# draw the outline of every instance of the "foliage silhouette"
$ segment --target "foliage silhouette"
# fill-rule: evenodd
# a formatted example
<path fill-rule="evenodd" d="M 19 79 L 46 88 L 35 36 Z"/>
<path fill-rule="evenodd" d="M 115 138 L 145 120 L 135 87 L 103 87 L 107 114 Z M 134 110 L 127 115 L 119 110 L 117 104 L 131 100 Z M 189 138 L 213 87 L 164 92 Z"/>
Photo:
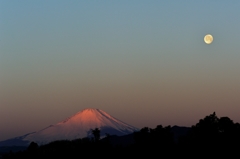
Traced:
<path fill-rule="evenodd" d="M 100 140 L 100 129 L 98 128 L 93 129 L 91 130 L 94 137 L 94 141 L 96 142 Z"/>
<path fill-rule="evenodd" d="M 214 157 L 214 158 L 226 156 L 229 158 L 238 154 L 240 139 L 240 123 L 234 123 L 230 118 L 226 117 L 218 118 L 215 112 L 199 120 L 199 122 L 192 126 L 189 131 L 179 137 L 176 143 L 174 139 L 174 134 L 171 126 L 164 127 L 161 125 L 157 125 L 156 128 L 143 127 L 139 132 L 135 132 L 131 135 L 126 135 L 126 139 L 131 140 L 131 136 L 134 142 L 131 144 L 120 144 L 125 138 L 112 135 L 106 135 L 106 138 L 100 139 L 100 131 L 97 127 L 91 131 L 95 139 L 87 138 L 72 140 L 65 140 L 55 141 L 48 144 L 39 146 L 33 142 L 31 143 L 26 151 L 5 154 L 3 157 L 7 159 L 24 158 L 28 159 L 33 158 L 72 158 L 76 156 L 87 157 L 91 158 L 96 157 L 112 158 L 111 154 L 117 154 L 117 157 L 124 157 L 132 155 L 134 158 L 145 156 L 151 157 L 158 156 L 167 156 L 171 158 L 176 157 L 194 158 L 199 157 Z M 118 144 L 114 144 L 114 141 L 118 141 Z"/>
<path fill-rule="evenodd" d="M 27 149 L 29 151 L 36 151 L 38 148 L 39 147 L 37 143 L 33 142 L 31 142 Z"/>
<path fill-rule="evenodd" d="M 240 128 L 238 123 L 234 124 L 234 123 L 230 118 L 226 117 L 221 117 L 220 119 L 217 117 L 215 112 L 213 112 L 213 113 L 207 116 L 203 119 L 200 119 L 198 123 L 197 124 L 192 126 L 190 132 L 184 137 L 180 139 L 179 147 L 180 147 L 184 148 L 179 151 L 183 152 L 185 148 L 186 149 L 196 154 L 207 155 L 205 154 L 211 155 L 216 157 L 217 156 L 221 157 L 223 155 L 233 155 L 238 151 L 234 151 L 234 150 L 239 147 L 234 146 L 240 144 Z"/>

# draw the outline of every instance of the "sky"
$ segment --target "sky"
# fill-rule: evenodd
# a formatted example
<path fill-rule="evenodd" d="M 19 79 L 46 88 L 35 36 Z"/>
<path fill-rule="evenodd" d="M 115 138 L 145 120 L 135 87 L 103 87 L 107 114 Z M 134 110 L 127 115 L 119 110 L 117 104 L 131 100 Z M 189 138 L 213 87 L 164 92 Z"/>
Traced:
<path fill-rule="evenodd" d="M 156 1 L 136 0 L 106 1 L 52 0 L 10 0 L 0 0 L 0 141 L 43 129 L 48 126 L 59 122 L 86 108 L 98 108 L 119 119 L 129 124 L 139 128 L 147 127 L 154 128 L 158 125 L 166 126 L 170 125 L 189 126 L 195 125 L 199 120 L 215 112 L 218 117 L 227 116 L 235 122 L 240 122 L 240 47 L 239 43 L 240 39 L 240 1 L 210 0 L 195 1 L 189 0 Z M 206 34 L 211 34 L 215 40 L 210 44 L 206 44 L 203 39 Z"/>

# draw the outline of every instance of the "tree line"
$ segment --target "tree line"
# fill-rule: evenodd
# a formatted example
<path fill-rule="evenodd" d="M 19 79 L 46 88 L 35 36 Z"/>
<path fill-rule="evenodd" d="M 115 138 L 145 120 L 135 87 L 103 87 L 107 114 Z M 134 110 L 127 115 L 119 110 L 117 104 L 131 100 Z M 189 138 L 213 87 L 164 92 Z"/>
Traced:
<path fill-rule="evenodd" d="M 206 158 L 213 157 L 221 157 L 225 156 L 228 157 L 238 155 L 240 146 L 240 123 L 234 123 L 230 118 L 226 117 L 217 118 L 215 111 L 213 113 L 199 120 L 199 122 L 191 127 L 189 129 L 185 134 L 176 137 L 171 126 L 164 127 L 159 125 L 154 128 L 145 127 L 134 133 L 120 139 L 123 140 L 131 138 L 133 142 L 125 142 L 128 144 L 123 144 L 115 142 L 119 137 L 107 134 L 105 138 L 100 139 L 100 134 L 101 130 L 98 128 L 92 129 L 93 138 L 84 138 L 73 140 L 65 140 L 55 141 L 45 145 L 40 146 L 32 141 L 27 150 L 14 153 L 7 153 L 2 157 L 6 159 L 19 158 L 54 158 L 61 157 L 72 158 L 76 156 L 85 157 L 104 157 L 106 158 L 123 157 L 127 158 L 128 156 L 137 157 L 147 156 L 150 157 L 156 156 L 179 157 L 191 158 L 202 157 Z"/>

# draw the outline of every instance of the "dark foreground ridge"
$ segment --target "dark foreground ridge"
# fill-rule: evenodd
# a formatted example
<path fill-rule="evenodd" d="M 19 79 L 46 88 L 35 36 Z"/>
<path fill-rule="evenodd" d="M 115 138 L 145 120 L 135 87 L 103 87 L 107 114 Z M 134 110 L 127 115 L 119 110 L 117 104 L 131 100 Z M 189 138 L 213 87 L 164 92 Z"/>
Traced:
<path fill-rule="evenodd" d="M 236 155 L 239 155 L 240 141 L 240 123 L 234 123 L 230 118 L 226 117 L 218 118 L 215 113 L 209 115 L 202 119 L 200 119 L 198 123 L 189 128 L 185 127 L 171 126 L 162 127 L 164 126 L 160 125 L 153 129 L 146 127 L 137 132 L 123 136 L 119 136 L 106 134 L 106 138 L 100 139 L 100 129 L 96 128 L 92 130 L 93 138 L 84 138 L 73 140 L 63 140 L 55 141 L 45 145 L 40 146 L 33 142 L 29 145 L 27 149 L 22 151 L 5 153 L 2 157 L 6 159 L 24 158 L 27 159 L 33 158 L 37 159 L 44 158 L 72 158 L 76 156 L 83 157 L 102 157 L 107 158 L 122 157 L 126 158 L 131 157 L 140 157 L 147 156 L 148 158 L 153 157 L 163 158 L 170 157 L 196 158 L 201 157 L 207 158 L 212 157 L 216 158 L 219 157 L 225 157 L 230 158 Z"/>

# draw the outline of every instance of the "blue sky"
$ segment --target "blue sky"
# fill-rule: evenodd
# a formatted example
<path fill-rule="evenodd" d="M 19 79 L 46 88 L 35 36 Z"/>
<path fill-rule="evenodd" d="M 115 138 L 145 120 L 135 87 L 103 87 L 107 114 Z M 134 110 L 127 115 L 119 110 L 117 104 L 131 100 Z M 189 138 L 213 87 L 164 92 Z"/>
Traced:
<path fill-rule="evenodd" d="M 62 120 L 85 108 L 97 108 L 101 109 L 125 122 L 140 128 L 145 126 L 154 127 L 159 124 L 166 125 L 175 125 L 190 126 L 198 122 L 198 120 L 215 111 L 218 116 L 228 116 L 236 122 L 240 122 L 239 113 L 240 76 L 239 72 L 240 48 L 239 44 L 240 38 L 239 1 L 204 1 L 177 0 L 169 1 L 82 1 L 42 0 L 6 1 L 0 0 L 0 115 L 2 119 L 0 122 L 1 140 L 38 130 Z M 208 45 L 204 43 L 203 38 L 208 33 L 213 34 L 214 40 L 212 44 Z"/>

